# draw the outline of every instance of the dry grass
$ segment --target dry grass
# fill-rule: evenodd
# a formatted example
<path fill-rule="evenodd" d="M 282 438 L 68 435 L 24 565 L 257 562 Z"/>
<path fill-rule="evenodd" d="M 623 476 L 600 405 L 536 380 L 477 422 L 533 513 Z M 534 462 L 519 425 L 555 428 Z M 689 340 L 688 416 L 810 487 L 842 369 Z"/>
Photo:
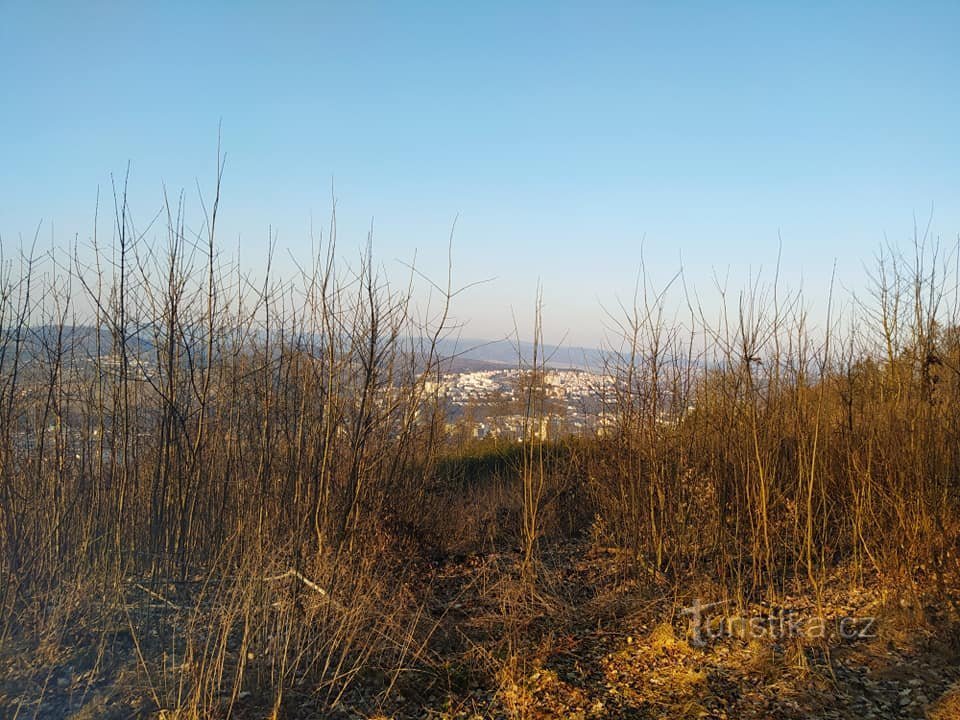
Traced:
<path fill-rule="evenodd" d="M 951 720 L 960 716 L 960 689 L 953 688 L 942 696 L 932 705 L 928 711 L 927 716 L 930 720 Z"/>
<path fill-rule="evenodd" d="M 535 431 L 545 411 L 540 307 L 521 388 L 528 422 L 524 442 L 512 451 L 458 448 L 446 435 L 437 341 L 450 331 L 451 284 L 432 286 L 440 301 L 418 315 L 411 287 L 389 284 L 368 249 L 348 263 L 337 253 L 335 219 L 296 279 L 274 277 L 269 255 L 256 277 L 224 258 L 215 234 L 219 186 L 192 234 L 181 199 L 164 204 L 162 247 L 138 230 L 118 193 L 114 237 L 65 256 L 5 258 L 0 288 L 0 641 L 31 659 L 11 664 L 0 697 L 2 710 L 53 718 L 68 712 L 197 717 L 331 712 L 348 705 L 376 712 L 403 695 L 414 705 L 442 686 L 464 688 L 459 676 L 484 678 L 519 717 L 532 712 L 530 679 L 582 704 L 596 701 L 541 666 L 572 636 L 657 606 L 674 608 L 706 589 L 735 608 L 803 593 L 817 606 L 837 570 L 850 582 L 897 589 L 898 614 L 882 627 L 893 643 L 922 627 L 952 628 L 960 605 L 960 412 L 960 327 L 956 252 L 920 238 L 911 256 L 884 253 L 865 297 L 818 329 L 811 326 L 801 297 L 755 283 L 737 297 L 727 293 L 716 319 L 691 299 L 684 322 L 667 323 L 667 288 L 638 287 L 635 304 L 617 317 L 624 343 L 609 352 L 607 371 L 615 380 L 600 434 L 547 444 Z M 802 672 L 819 649 L 799 644 L 785 663 L 754 647 L 755 672 L 775 679 L 780 664 Z M 705 680 L 696 667 L 676 667 L 676 681 L 690 690 L 673 709 L 681 715 L 699 712 Z M 659 624 L 647 641 L 666 657 L 691 649 L 669 624 Z M 582 548 L 590 535 L 596 568 L 589 582 L 569 582 L 584 557 L 557 559 L 562 548 Z M 450 563 L 468 567 L 455 592 L 442 574 Z"/>

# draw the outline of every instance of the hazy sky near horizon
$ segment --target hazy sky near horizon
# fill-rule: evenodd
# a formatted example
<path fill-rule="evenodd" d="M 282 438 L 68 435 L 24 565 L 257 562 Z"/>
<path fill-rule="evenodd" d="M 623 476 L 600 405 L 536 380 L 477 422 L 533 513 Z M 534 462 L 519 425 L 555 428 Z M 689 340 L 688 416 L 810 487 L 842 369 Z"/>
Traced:
<path fill-rule="evenodd" d="M 213 188 L 218 123 L 227 156 L 220 233 L 224 248 L 238 248 L 249 267 L 262 266 L 270 227 L 277 236 L 279 273 L 309 253 L 309 227 L 325 227 L 335 193 L 341 249 L 356 253 L 373 224 L 375 255 L 388 273 L 400 276 L 416 252 L 418 266 L 432 278 L 445 276 L 447 238 L 455 217 L 454 283 L 496 278 L 458 298 L 454 311 L 468 337 L 497 337 L 513 330 L 512 309 L 525 325 L 540 280 L 548 340 L 594 345 L 602 340 L 605 308 L 631 297 L 642 258 L 655 284 L 665 282 L 680 268 L 709 304 L 715 274 L 739 289 L 758 271 L 771 276 L 781 242 L 783 283 L 803 288 L 813 311 L 821 307 L 835 264 L 839 288 L 861 289 L 867 265 L 885 239 L 905 247 L 916 223 L 951 243 L 960 231 L 960 4 L 954 2 L 730 3 L 252 3 L 0 2 L 0 238 L 6 256 L 40 229 L 42 241 L 65 244 L 90 237 L 98 188 L 102 198 L 129 164 L 132 208 L 145 223 L 162 204 L 162 189 L 187 191 L 188 212 L 199 213 L 195 187 Z"/>

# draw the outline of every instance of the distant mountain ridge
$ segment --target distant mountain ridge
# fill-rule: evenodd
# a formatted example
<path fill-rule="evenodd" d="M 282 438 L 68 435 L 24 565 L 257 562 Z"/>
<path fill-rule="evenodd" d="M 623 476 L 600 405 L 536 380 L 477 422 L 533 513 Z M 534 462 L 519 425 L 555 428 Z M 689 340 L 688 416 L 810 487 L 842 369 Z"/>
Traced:
<path fill-rule="evenodd" d="M 533 360 L 534 343 L 525 341 L 518 342 L 506 339 L 488 340 L 473 338 L 448 339 L 439 340 L 437 350 L 440 356 L 450 360 L 454 366 L 466 369 L 494 369 L 498 367 L 513 366 L 530 364 Z M 577 346 L 568 346 L 544 344 L 538 351 L 538 362 L 542 361 L 549 367 L 560 369 L 570 369 L 597 370 L 603 367 L 604 354 L 600 349 Z"/>
<path fill-rule="evenodd" d="M 478 338 L 445 338 L 438 341 L 436 351 L 449 365 L 450 371 L 482 370 L 529 365 L 533 359 L 534 346 L 532 342 L 503 339 L 493 340 Z M 65 326 L 62 330 L 56 326 L 44 325 L 24 329 L 23 349 L 28 357 L 42 354 L 42 348 L 55 346 L 58 335 L 64 349 L 82 356 L 94 357 L 99 349 L 104 354 L 112 352 L 114 339 L 107 328 L 100 329 L 87 325 Z M 596 371 L 603 367 L 604 352 L 597 348 L 544 344 L 538 351 L 538 361 L 557 369 L 578 369 Z M 129 328 L 127 342 L 129 351 L 137 354 L 153 350 L 152 326 L 144 326 L 137 329 Z"/>

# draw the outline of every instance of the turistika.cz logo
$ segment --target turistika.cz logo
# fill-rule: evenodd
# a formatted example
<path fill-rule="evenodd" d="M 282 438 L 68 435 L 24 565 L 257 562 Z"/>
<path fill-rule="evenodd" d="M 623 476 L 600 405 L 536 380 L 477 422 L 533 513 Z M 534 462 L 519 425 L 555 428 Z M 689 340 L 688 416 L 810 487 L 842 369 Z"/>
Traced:
<path fill-rule="evenodd" d="M 846 641 L 854 641 L 875 637 L 874 629 L 876 618 L 867 616 L 857 617 L 846 616 L 834 618 L 802 615 L 799 610 L 783 609 L 766 614 L 748 615 L 731 615 L 707 612 L 727 606 L 727 602 L 703 603 L 698 597 L 692 604 L 679 610 L 681 616 L 689 618 L 688 638 L 693 645 L 700 647 L 726 637 L 732 637 L 745 640 L 766 639 L 774 641 L 792 638 L 806 638 L 810 639 L 836 637 Z"/>

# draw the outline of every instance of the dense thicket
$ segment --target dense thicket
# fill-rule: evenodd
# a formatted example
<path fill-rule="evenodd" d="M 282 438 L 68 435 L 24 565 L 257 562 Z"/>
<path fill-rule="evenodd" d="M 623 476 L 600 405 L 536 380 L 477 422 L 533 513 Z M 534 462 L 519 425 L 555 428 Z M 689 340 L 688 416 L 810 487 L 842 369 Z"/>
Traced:
<path fill-rule="evenodd" d="M 838 321 L 810 327 L 801 298 L 751 286 L 713 323 L 698 306 L 683 325 L 666 324 L 663 294 L 645 291 L 619 321 L 623 340 L 607 354 L 615 389 L 596 433 L 545 448 L 532 429 L 519 449 L 462 453 L 447 442 L 436 343 L 447 331 L 451 287 L 441 288 L 439 304 L 418 317 L 408 285 L 399 291 L 387 282 L 368 251 L 349 264 L 337 257 L 333 223 L 318 254 L 296 279 L 246 275 L 222 260 L 215 236 L 216 201 L 197 236 L 188 232 L 181 212 L 167 211 L 165 244 L 153 247 L 137 234 L 121 201 L 113 238 L 65 261 L 25 252 L 5 259 L 0 284 L 0 597 L 5 637 L 50 625 L 95 627 L 89 613 L 126 620 L 132 632 L 154 619 L 130 616 L 134 586 L 185 615 L 168 648 L 184 660 L 170 682 L 183 706 L 202 708 L 256 680 L 274 689 L 278 704 L 284 688 L 306 681 L 331 699 L 371 666 L 399 671 L 422 653 L 431 628 L 422 626 L 417 601 L 402 585 L 406 565 L 464 548 L 457 533 L 522 547 L 526 582 L 537 583 L 536 558 L 541 545 L 593 529 L 595 539 L 624 548 L 640 575 L 678 584 L 707 575 L 741 598 L 776 592 L 790 581 L 815 586 L 839 565 L 898 579 L 926 578 L 944 589 L 956 585 L 960 462 L 960 332 L 957 328 L 956 256 L 918 240 L 913 257 L 880 256 L 868 295 Z M 459 499 L 489 480 L 512 519 L 491 530 L 501 516 Z M 524 388 L 529 428 L 544 411 L 534 372 Z M 265 648 L 270 660 L 247 671 L 245 647 Z M 542 372 L 544 358 L 527 359 Z"/>

